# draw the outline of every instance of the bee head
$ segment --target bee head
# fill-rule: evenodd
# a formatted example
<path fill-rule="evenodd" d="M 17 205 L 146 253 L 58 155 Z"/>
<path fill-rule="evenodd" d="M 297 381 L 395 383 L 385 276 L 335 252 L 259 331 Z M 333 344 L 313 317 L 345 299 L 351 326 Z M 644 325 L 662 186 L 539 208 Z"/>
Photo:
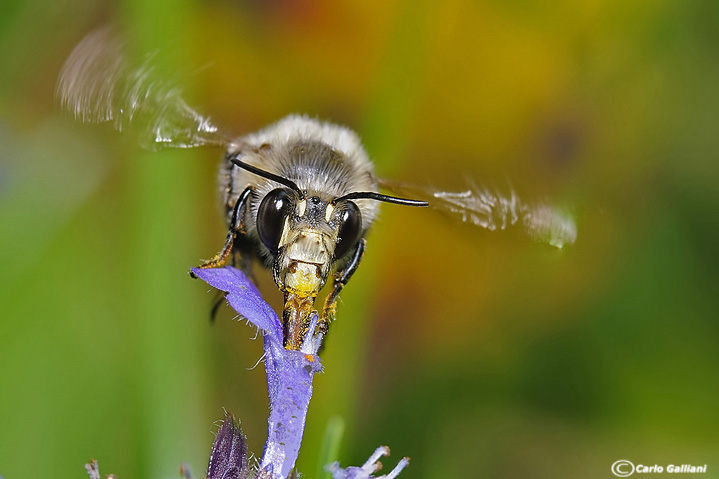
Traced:
<path fill-rule="evenodd" d="M 416 206 L 427 206 L 426 202 L 388 196 L 375 192 L 354 192 L 338 197 L 332 198 L 317 192 L 310 192 L 300 189 L 293 181 L 245 163 L 236 157 L 229 160 L 237 166 L 284 186 L 268 192 L 261 201 L 257 211 L 256 226 L 258 237 L 273 257 L 273 278 L 280 289 L 304 297 L 315 297 L 325 284 L 330 273 L 335 265 L 341 266 L 349 259 L 366 231 L 362 218 L 362 212 L 353 199 L 367 199 Z"/>
<path fill-rule="evenodd" d="M 263 199 L 258 209 L 256 225 L 259 238 L 273 256 L 273 276 L 279 288 L 303 296 L 316 296 L 324 285 L 334 265 L 349 255 L 363 235 L 362 216 L 359 207 L 353 202 L 348 200 L 339 202 L 329 201 L 316 194 L 299 193 L 287 188 L 278 188 L 268 193 Z"/>

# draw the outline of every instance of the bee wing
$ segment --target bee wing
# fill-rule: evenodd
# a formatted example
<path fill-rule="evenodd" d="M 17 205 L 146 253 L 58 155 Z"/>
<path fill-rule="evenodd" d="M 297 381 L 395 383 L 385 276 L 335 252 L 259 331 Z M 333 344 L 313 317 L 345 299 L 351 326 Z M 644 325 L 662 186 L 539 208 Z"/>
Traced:
<path fill-rule="evenodd" d="M 133 130 L 144 148 L 159 149 L 167 147 L 188 148 L 206 145 L 225 146 L 230 142 L 207 117 L 200 114 L 186 103 L 179 87 L 157 77 L 152 61 L 156 55 L 148 55 L 136 69 L 128 65 L 124 42 L 113 36 L 108 27 L 92 32 L 79 43 L 65 62 L 60 74 L 56 92 L 62 107 L 80 121 L 94 123 L 110 122 L 117 131 Z"/>
<path fill-rule="evenodd" d="M 572 215 L 542 201 L 527 201 L 519 197 L 513 189 L 504 193 L 469 180 L 467 189 L 455 192 L 426 188 L 380 179 L 380 185 L 398 194 L 427 201 L 430 208 L 453 217 L 463 223 L 471 224 L 491 231 L 508 229 L 514 227 L 520 227 L 532 238 L 558 248 L 562 248 L 575 242 L 577 233 L 576 224 Z"/>

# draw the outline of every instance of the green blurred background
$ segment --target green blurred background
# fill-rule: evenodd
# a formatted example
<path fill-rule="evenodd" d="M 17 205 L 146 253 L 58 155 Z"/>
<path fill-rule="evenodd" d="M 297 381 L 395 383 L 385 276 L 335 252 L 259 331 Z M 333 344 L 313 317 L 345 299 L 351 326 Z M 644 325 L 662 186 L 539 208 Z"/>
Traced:
<path fill-rule="evenodd" d="M 208 287 L 186 275 L 189 268 L 218 250 L 225 236 L 216 196 L 217 149 L 148 153 L 106 126 L 77 124 L 59 110 L 53 97 L 58 72 L 72 48 L 91 30 L 110 21 L 130 31 L 138 52 L 168 45 L 167 67 L 194 71 L 186 87 L 191 102 L 229 131 L 244 134 L 297 111 L 348 125 L 359 132 L 381 176 L 456 190 L 464 189 L 467 177 L 541 194 L 576 213 L 579 240 L 563 252 L 525 240 L 517 233 L 491 233 L 454 222 L 427 210 L 385 206 L 371 235 L 365 261 L 346 290 L 323 357 L 325 373 L 317 377 L 298 469 L 315 479 L 321 440 L 329 420 L 340 415 L 346 424 L 339 457 L 343 465 L 359 464 L 381 443 L 393 447 L 388 467 L 405 455 L 413 458 L 405 478 L 606 478 L 618 458 L 645 464 L 708 464 L 707 477 L 719 477 L 719 284 L 717 272 L 719 111 L 719 3 L 713 0 L 677 1 L 353 1 L 84 1 L 10 0 L 0 14 L 0 473 L 5 479 L 84 477 L 83 464 L 92 457 L 121 479 L 174 477 L 184 461 L 202 478 L 213 438 L 212 425 L 226 408 L 241 418 L 252 451 L 260 455 L 266 434 L 267 403 L 263 368 L 250 369 L 262 353 L 253 331 L 224 310 L 211 326 Z M 276 305 L 280 295 L 267 275 L 259 275 L 263 292 Z"/>

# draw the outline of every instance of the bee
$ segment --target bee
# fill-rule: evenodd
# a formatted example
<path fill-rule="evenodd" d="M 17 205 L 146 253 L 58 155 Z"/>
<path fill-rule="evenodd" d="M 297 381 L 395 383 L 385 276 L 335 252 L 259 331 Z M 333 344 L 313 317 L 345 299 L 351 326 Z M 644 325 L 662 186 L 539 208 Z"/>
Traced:
<path fill-rule="evenodd" d="M 332 287 L 324 302 L 317 326 L 317 334 L 324 335 L 335 314 L 337 298 L 359 265 L 365 250 L 367 232 L 378 213 L 378 201 L 413 206 L 428 206 L 427 202 L 380 194 L 373 167 L 356 134 L 347 128 L 296 115 L 291 115 L 264 130 L 231 142 L 221 166 L 219 183 L 228 226 L 228 234 L 223 248 L 213 259 L 202 264 L 201 268 L 222 266 L 229 258 L 246 272 L 250 270 L 249 259 L 257 255 L 272 273 L 274 281 L 284 296 L 285 348 L 300 349 L 309 327 L 316 297 L 333 274 Z"/>
<path fill-rule="evenodd" d="M 185 148 L 205 146 L 223 147 L 226 151 L 219 172 L 220 194 L 228 230 L 224 245 L 213 258 L 201 264 L 200 269 L 233 264 L 249 274 L 253 260 L 257 259 L 271 272 L 275 283 L 284 296 L 283 320 L 285 348 L 299 351 L 307 338 L 310 322 L 315 314 L 319 315 L 313 341 L 320 344 L 335 316 L 338 296 L 360 264 L 365 251 L 367 233 L 377 216 L 380 202 L 433 208 L 456 217 L 460 221 L 491 230 L 519 225 L 533 237 L 558 247 L 572 243 L 576 237 L 576 227 L 571 217 L 541 202 L 525 202 L 513 192 L 505 194 L 471 183 L 466 191 L 456 192 L 414 187 L 381 179 L 375 175 L 372 164 L 357 135 L 348 128 L 299 115 L 291 115 L 260 131 L 234 140 L 185 102 L 179 89 L 157 78 L 150 55 L 137 67 L 130 67 L 125 59 L 124 44 L 108 29 L 100 29 L 87 36 L 71 53 L 64 65 L 58 81 L 57 94 L 63 107 L 83 122 L 110 122 L 119 131 L 133 130 L 143 146 L 153 149 L 166 147 Z M 331 288 L 319 313 L 315 309 L 316 298 L 331 278 Z M 402 196 L 380 194 L 380 186 Z"/>

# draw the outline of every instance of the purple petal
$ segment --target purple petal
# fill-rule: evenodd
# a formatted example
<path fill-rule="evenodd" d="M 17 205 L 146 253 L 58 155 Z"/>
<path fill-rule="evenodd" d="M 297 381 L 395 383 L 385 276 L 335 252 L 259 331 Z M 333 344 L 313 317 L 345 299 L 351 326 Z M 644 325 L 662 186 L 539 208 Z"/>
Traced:
<path fill-rule="evenodd" d="M 266 332 L 264 339 L 265 364 L 267 376 L 270 410 L 268 422 L 268 435 L 260 465 L 260 476 L 276 479 L 287 478 L 294 466 L 299 452 L 308 408 L 312 393 L 312 379 L 314 374 L 322 369 L 320 358 L 315 353 L 320 340 L 309 342 L 305 351 L 286 350 L 283 346 L 282 328 L 278 317 L 271 308 L 261 297 L 258 291 L 240 270 L 230 267 L 209 269 L 193 269 L 194 274 L 212 286 L 227 293 L 226 298 L 232 307 L 249 321 Z"/>
<path fill-rule="evenodd" d="M 270 464 L 274 465 L 273 478 L 286 478 L 293 468 L 299 452 L 308 408 L 312 393 L 312 380 L 314 373 L 321 371 L 321 362 L 317 355 L 306 354 L 300 351 L 289 350 L 266 339 L 265 344 L 265 362 L 270 402 L 270 415 L 268 421 L 268 436 L 261 463 L 261 468 Z"/>
<path fill-rule="evenodd" d="M 281 345 L 283 336 L 281 323 L 273 309 L 265 302 L 257 289 L 241 270 L 229 266 L 221 268 L 210 268 L 206 269 L 192 268 L 193 274 L 215 288 L 227 293 L 226 299 L 237 312 L 266 333 Z"/>
<path fill-rule="evenodd" d="M 245 477 L 248 470 L 247 447 L 246 440 L 239 425 L 231 414 L 228 413 L 216 437 L 213 445 L 208 467 L 207 476 L 208 479 L 238 479 L 241 477 Z"/>

